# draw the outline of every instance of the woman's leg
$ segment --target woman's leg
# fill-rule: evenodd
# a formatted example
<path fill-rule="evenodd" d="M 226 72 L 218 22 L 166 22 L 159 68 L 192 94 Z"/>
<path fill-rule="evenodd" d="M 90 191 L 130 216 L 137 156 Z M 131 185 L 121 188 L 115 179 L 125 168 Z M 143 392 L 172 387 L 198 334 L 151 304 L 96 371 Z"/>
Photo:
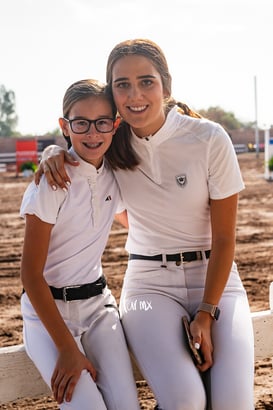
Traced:
<path fill-rule="evenodd" d="M 125 332 L 130 348 L 138 363 L 143 375 L 149 384 L 154 393 L 160 408 L 167 410 L 204 410 L 206 405 L 205 393 L 202 381 L 198 371 L 193 362 L 186 348 L 182 326 L 181 318 L 185 311 L 179 303 L 165 295 L 151 293 L 142 295 L 125 297 L 121 305 L 122 315 L 122 321 Z"/>
<path fill-rule="evenodd" d="M 246 410 L 252 410 L 254 407 L 253 393 L 254 381 L 254 344 L 252 323 L 249 306 L 246 293 L 239 276 L 236 265 L 234 262 L 229 279 L 222 296 L 219 305 L 221 312 L 219 320 L 212 323 L 212 336 L 214 348 L 213 356 L 214 360 L 214 364 L 206 377 L 210 387 L 208 390 L 208 397 L 211 402 L 213 410 L 231 410 L 235 409 Z M 189 298 L 191 303 L 192 313 L 194 315 L 202 297 L 203 293 L 203 287 L 201 279 L 201 268 L 192 264 L 188 264 L 185 268 L 186 278 L 189 290 Z M 206 265 L 204 265 L 203 284 L 205 280 Z"/>
<path fill-rule="evenodd" d="M 96 310 L 96 320 L 92 324 L 89 329 L 84 332 L 81 341 L 86 354 L 97 370 L 97 385 L 103 396 L 107 410 L 140 410 L 137 395 L 136 384 L 133 375 L 132 367 L 126 342 L 116 306 L 114 298 L 109 294 L 103 299 L 98 300 L 99 305 Z"/>
<path fill-rule="evenodd" d="M 221 315 L 218 323 L 214 323 L 213 330 L 214 352 L 214 364 L 210 372 L 211 384 L 211 401 L 213 410 L 230 410 L 236 408 L 242 410 L 254 410 L 254 404 L 253 392 L 254 384 L 254 348 L 252 324 L 248 303 L 246 296 L 237 296 L 233 297 L 224 294 L 221 300 Z"/>

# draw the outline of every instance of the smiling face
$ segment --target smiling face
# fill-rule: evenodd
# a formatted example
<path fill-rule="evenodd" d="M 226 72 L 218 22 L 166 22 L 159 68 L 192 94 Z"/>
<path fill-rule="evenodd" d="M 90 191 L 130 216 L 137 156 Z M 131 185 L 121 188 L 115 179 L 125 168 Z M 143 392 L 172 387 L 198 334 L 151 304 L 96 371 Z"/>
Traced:
<path fill-rule="evenodd" d="M 111 132 L 103 133 L 97 131 L 94 123 L 91 124 L 89 130 L 83 134 L 78 134 L 73 132 L 70 123 L 63 118 L 59 118 L 59 123 L 65 136 L 69 136 L 73 147 L 75 151 L 83 160 L 92 164 L 97 168 L 101 166 L 104 154 L 108 149 L 111 144 L 113 136 L 115 132 L 115 127 Z M 113 119 L 113 113 L 111 105 L 109 101 L 106 97 L 98 96 L 92 96 L 80 100 L 74 103 L 70 109 L 66 119 L 70 120 L 79 119 L 96 120 L 102 118 L 106 118 Z"/>
<path fill-rule="evenodd" d="M 129 55 L 120 58 L 114 63 L 112 71 L 112 90 L 114 99 L 119 113 L 124 120 L 130 125 L 137 136 L 142 137 L 153 135 L 161 128 L 165 121 L 165 116 L 163 100 L 168 93 L 164 91 L 160 74 L 156 69 L 149 58 L 139 55 Z"/>

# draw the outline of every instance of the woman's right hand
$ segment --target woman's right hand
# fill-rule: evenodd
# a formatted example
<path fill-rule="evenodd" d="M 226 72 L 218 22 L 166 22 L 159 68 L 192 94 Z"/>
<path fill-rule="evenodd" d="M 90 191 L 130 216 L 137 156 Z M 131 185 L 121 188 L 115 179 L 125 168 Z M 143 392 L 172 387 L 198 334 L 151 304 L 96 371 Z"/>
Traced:
<path fill-rule="evenodd" d="M 53 374 L 51 380 L 51 386 L 55 400 L 60 404 L 65 400 L 70 403 L 74 390 L 83 370 L 87 370 L 95 382 L 96 380 L 96 371 L 92 364 L 82 352 L 76 347 L 72 353 L 71 349 L 65 349 L 60 352 Z"/>
<path fill-rule="evenodd" d="M 211 329 L 213 321 L 210 315 L 206 312 L 199 311 L 190 325 L 190 331 L 193 339 L 193 343 L 199 345 L 204 359 L 204 363 L 197 366 L 200 371 L 204 372 L 210 368 L 213 364 L 213 344 L 211 334 Z"/>
<path fill-rule="evenodd" d="M 44 173 L 48 183 L 52 188 L 54 190 L 56 190 L 58 186 L 66 191 L 69 184 L 70 186 L 71 181 L 68 175 L 64 166 L 65 162 L 73 166 L 78 166 L 79 162 L 74 159 L 72 155 L 71 155 L 61 147 L 56 145 L 49 145 L 43 152 L 41 161 L 37 170 L 35 173 L 34 178 L 35 184 L 38 185 L 40 181 L 42 174 Z"/>

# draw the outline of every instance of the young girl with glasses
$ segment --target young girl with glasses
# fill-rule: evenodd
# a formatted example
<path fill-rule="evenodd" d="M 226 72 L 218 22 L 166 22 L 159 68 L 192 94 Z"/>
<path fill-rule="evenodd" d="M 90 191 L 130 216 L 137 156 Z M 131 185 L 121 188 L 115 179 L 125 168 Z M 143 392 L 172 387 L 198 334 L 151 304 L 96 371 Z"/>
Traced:
<path fill-rule="evenodd" d="M 114 170 L 128 215 L 129 229 L 126 247 L 129 254 L 129 260 L 122 291 L 120 307 L 126 338 L 144 376 L 153 390 L 160 408 L 166 410 L 190 409 L 203 410 L 210 407 L 214 410 L 253 410 L 254 348 L 252 324 L 248 300 L 234 260 L 238 194 L 244 187 L 236 155 L 229 136 L 220 125 L 202 118 L 185 105 L 174 100 L 171 93 L 171 76 L 162 50 L 150 40 L 137 39 L 123 42 L 114 47 L 109 56 L 107 66 L 107 80 L 122 121 L 107 155 Z M 63 188 L 69 179 L 63 167 L 64 154 L 60 148 L 48 149 L 49 155 L 57 154 L 45 162 L 43 166 L 50 184 L 56 188 L 53 175 L 57 162 Z M 196 367 L 187 348 L 181 319 L 185 315 L 191 321 L 190 330 L 195 346 L 200 349 L 205 363 Z M 65 154 L 68 163 L 72 164 L 74 159 Z"/>
<path fill-rule="evenodd" d="M 39 370 L 43 378 L 50 387 L 61 409 L 90 410 L 118 410 L 139 409 L 137 393 L 129 356 L 115 300 L 107 286 L 102 270 L 101 259 L 113 221 L 114 213 L 122 211 L 119 192 L 113 173 L 104 156 L 110 145 L 118 124 L 116 120 L 116 108 L 105 86 L 94 80 L 83 80 L 73 84 L 67 89 L 63 101 L 63 117 L 58 120 L 64 135 L 72 145 L 69 151 L 78 161 L 79 167 L 69 167 L 67 171 L 72 182 L 71 189 L 54 191 L 50 188 L 43 177 L 38 188 L 33 182 L 28 187 L 24 195 L 20 212 L 26 222 L 21 268 L 21 277 L 24 289 L 21 301 L 23 324 L 24 343 L 28 354 Z"/>

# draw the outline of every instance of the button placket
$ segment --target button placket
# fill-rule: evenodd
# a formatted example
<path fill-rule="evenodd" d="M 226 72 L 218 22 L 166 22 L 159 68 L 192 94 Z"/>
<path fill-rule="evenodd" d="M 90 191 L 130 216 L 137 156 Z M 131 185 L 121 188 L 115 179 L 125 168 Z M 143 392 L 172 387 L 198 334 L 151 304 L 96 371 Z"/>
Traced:
<path fill-rule="evenodd" d="M 89 188 L 91 192 L 91 202 L 92 214 L 93 226 L 96 228 L 99 215 L 98 199 L 97 194 L 97 186 L 96 175 L 93 177 L 89 177 L 88 180 Z"/>

